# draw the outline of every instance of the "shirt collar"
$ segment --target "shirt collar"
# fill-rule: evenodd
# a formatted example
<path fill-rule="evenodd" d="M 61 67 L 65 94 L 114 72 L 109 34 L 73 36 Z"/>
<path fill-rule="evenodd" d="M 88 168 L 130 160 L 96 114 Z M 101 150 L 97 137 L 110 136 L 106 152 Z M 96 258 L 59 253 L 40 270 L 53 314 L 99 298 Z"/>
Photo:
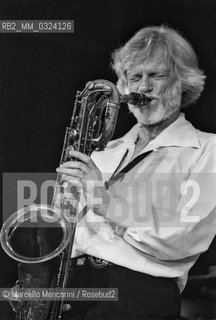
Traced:
<path fill-rule="evenodd" d="M 131 159 L 137 138 L 138 136 L 139 124 L 136 124 L 128 133 L 121 138 L 111 141 L 103 152 L 103 156 L 101 156 L 101 152 L 94 151 L 91 156 L 93 160 L 103 173 L 104 181 L 108 181 L 120 163 L 127 151 L 128 153 L 128 157 Z M 192 125 L 192 124 L 185 119 L 184 114 L 180 114 L 176 121 L 175 121 L 169 126 L 160 133 L 155 139 L 151 140 L 148 144 L 139 154 L 150 151 L 157 151 L 161 147 L 171 146 L 175 146 L 190 147 L 199 148 L 200 145 L 197 137 L 196 130 Z"/>
<path fill-rule="evenodd" d="M 184 113 L 180 113 L 179 117 L 159 134 L 156 138 L 150 141 L 148 145 L 144 149 L 145 151 L 157 149 L 161 147 L 173 146 L 186 147 L 190 147 L 199 148 L 200 144 L 197 137 L 196 130 L 190 122 L 185 119 Z M 136 124 L 126 135 L 121 138 L 129 149 L 134 145 L 136 141 L 138 136 L 139 124 Z"/>

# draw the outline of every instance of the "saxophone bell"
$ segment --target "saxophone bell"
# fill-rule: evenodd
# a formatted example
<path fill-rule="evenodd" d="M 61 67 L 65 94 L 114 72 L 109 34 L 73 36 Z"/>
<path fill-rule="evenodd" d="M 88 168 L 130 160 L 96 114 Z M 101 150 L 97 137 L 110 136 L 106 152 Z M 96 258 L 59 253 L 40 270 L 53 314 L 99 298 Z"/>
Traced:
<path fill-rule="evenodd" d="M 62 179 L 60 174 L 58 174 L 54 190 L 53 199 L 51 206 L 42 205 L 30 206 L 19 210 L 9 217 L 4 224 L 1 230 L 0 239 L 2 247 L 9 256 L 18 262 L 18 282 L 20 287 L 25 288 L 39 288 L 54 287 L 63 289 L 66 287 L 70 266 L 70 262 L 79 210 L 79 191 L 71 184 L 70 191 L 73 196 L 72 200 L 68 199 L 62 185 Z M 138 107 L 145 105 L 152 100 L 152 99 L 141 93 L 131 93 L 128 95 L 121 95 L 116 87 L 112 82 L 102 79 L 98 79 L 87 83 L 83 91 L 77 93 L 70 125 L 66 130 L 60 162 L 60 165 L 72 158 L 68 155 L 70 150 L 77 150 L 89 156 L 93 150 L 103 150 L 111 139 L 115 129 L 119 108 L 121 102 L 130 103 Z M 59 301 L 55 301 L 50 304 L 45 301 L 22 301 L 18 302 L 16 314 L 16 320 L 56 320 L 61 319 L 64 299 Z M 50 260 L 56 257 L 58 257 L 58 263 L 54 270 L 50 267 Z"/>

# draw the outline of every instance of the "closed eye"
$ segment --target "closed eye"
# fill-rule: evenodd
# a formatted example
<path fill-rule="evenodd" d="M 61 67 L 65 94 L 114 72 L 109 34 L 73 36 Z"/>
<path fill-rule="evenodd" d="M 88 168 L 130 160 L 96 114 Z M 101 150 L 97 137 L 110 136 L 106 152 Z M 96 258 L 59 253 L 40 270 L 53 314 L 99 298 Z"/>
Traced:
<path fill-rule="evenodd" d="M 157 78 L 164 78 L 168 75 L 166 74 L 159 74 L 154 76 Z"/>
<path fill-rule="evenodd" d="M 143 77 L 140 75 L 133 75 L 135 76 L 131 76 L 129 79 L 129 81 L 134 82 L 138 81 Z"/>
<path fill-rule="evenodd" d="M 149 72 L 149 77 L 156 78 L 156 79 L 158 78 L 161 79 L 159 78 L 164 78 L 168 76 L 168 72 L 151 72 L 150 74 Z"/>

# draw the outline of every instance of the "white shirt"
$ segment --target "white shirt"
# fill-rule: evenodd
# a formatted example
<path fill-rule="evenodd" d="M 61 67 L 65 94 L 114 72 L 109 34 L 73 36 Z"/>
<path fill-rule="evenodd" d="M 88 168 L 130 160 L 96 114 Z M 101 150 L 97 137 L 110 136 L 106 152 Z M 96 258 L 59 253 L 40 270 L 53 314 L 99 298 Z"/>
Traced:
<path fill-rule="evenodd" d="M 181 114 L 178 119 L 161 132 L 155 139 L 151 140 L 148 144 L 140 153 L 151 152 L 122 178 L 111 184 L 108 191 L 111 197 L 111 201 L 106 219 L 89 211 L 78 224 L 75 238 L 73 256 L 85 253 L 104 259 L 127 268 L 155 276 L 166 277 L 177 277 L 180 290 L 184 288 L 189 270 L 198 258 L 199 254 L 207 250 L 216 233 L 216 217 L 215 213 L 216 195 L 216 135 L 199 131 Z M 139 126 L 137 123 L 124 137 L 110 142 L 104 151 L 93 152 L 92 158 L 103 174 L 104 182 L 109 180 L 119 165 L 127 150 L 129 150 L 120 169 L 126 166 L 132 158 L 138 133 Z"/>

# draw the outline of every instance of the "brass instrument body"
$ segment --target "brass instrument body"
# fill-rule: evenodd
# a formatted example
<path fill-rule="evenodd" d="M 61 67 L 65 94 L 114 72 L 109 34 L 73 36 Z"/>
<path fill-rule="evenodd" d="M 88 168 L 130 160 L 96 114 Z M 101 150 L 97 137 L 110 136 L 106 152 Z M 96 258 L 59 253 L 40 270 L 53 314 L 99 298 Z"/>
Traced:
<path fill-rule="evenodd" d="M 77 201 L 75 202 L 64 196 L 64 186 L 59 173 L 57 177 L 51 206 L 43 205 L 33 205 L 19 210 L 12 215 L 4 224 L 1 231 L 1 243 L 3 248 L 8 255 L 19 262 L 18 265 L 19 286 L 23 288 L 35 288 L 52 287 L 62 289 L 66 287 L 70 267 L 71 255 L 76 227 L 78 210 L 76 204 L 79 203 L 79 192 L 76 187 L 70 185 L 70 190 Z M 111 139 L 115 129 L 120 103 L 123 102 L 135 104 L 139 107 L 148 103 L 151 99 L 142 94 L 133 94 L 122 96 L 114 84 L 109 81 L 100 79 L 87 83 L 83 91 L 77 93 L 70 125 L 66 130 L 60 162 L 60 165 L 67 161 L 72 160 L 68 153 L 71 149 L 79 151 L 85 154 L 90 155 L 93 150 L 103 150 Z M 54 320 L 61 319 L 63 304 L 63 300 L 51 302 L 51 304 L 47 301 L 19 301 L 16 308 L 16 320 Z M 53 263 L 53 259 L 58 260 L 57 268 Z M 30 247 L 23 248 L 24 243 Z"/>

